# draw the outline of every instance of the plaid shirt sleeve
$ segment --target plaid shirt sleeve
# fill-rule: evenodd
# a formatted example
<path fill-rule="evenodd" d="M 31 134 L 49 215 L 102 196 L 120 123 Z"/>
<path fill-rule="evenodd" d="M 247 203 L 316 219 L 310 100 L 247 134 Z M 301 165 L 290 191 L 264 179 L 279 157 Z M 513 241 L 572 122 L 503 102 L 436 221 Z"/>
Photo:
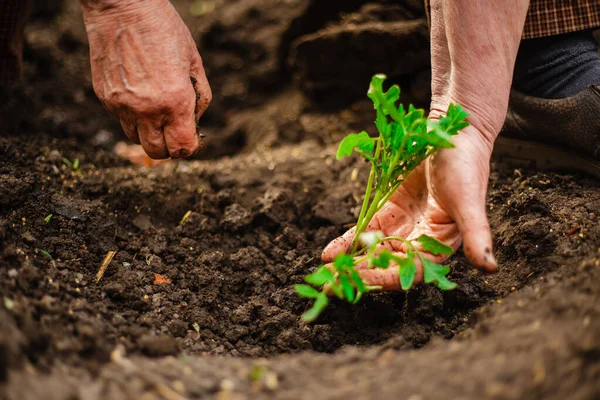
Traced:
<path fill-rule="evenodd" d="M 529 39 L 555 35 L 589 29 L 600 28 L 600 0 L 531 0 L 526 20 L 522 38 Z M 430 0 L 425 0 L 426 9 L 429 17 L 430 4 Z"/>
<path fill-rule="evenodd" d="M 600 27 L 600 0 L 532 0 L 530 4 L 523 34 L 523 39 L 528 39 L 549 36 Z"/>
<path fill-rule="evenodd" d="M 0 0 L 0 83 L 14 81 L 20 77 L 22 66 L 22 49 L 23 31 L 29 14 L 30 2 L 26 0 Z"/>

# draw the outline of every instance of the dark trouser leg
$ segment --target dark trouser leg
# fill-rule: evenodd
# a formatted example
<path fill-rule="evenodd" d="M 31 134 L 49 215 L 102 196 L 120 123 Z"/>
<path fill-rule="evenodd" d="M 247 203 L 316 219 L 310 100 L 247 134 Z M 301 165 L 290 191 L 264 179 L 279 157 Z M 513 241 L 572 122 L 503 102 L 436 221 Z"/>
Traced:
<path fill-rule="evenodd" d="M 591 84 L 600 84 L 600 57 L 598 53 L 598 47 L 591 30 L 582 31 L 541 38 L 523 40 L 520 46 L 515 67 L 513 87 L 522 93 L 532 96 L 549 99 L 556 99 L 570 97 L 584 90 Z"/>
<path fill-rule="evenodd" d="M 28 17 L 31 4 L 29 0 L 0 0 L 0 84 L 10 82 L 16 80 L 20 77 L 22 69 L 22 51 L 23 33 Z"/>

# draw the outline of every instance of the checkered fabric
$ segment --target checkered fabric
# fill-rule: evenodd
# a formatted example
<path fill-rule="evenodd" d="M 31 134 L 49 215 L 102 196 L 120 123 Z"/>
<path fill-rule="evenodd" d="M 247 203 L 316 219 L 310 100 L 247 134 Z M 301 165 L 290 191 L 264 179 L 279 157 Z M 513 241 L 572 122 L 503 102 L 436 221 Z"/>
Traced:
<path fill-rule="evenodd" d="M 20 77 L 22 66 L 22 51 L 23 31 L 26 24 L 31 2 L 27 0 L 0 0 L 0 83 L 4 83 L 16 80 Z"/>
<path fill-rule="evenodd" d="M 529 39 L 555 35 L 589 29 L 600 28 L 600 0 L 531 0 L 526 20 L 522 38 Z M 429 16 L 430 4 L 430 0 L 425 0 L 426 9 Z M 492 1 L 503 1 L 501 0 L 489 0 Z"/>
<path fill-rule="evenodd" d="M 528 39 L 549 36 L 600 27 L 600 0 L 532 0 L 530 4 L 523 34 L 523 39 Z"/>

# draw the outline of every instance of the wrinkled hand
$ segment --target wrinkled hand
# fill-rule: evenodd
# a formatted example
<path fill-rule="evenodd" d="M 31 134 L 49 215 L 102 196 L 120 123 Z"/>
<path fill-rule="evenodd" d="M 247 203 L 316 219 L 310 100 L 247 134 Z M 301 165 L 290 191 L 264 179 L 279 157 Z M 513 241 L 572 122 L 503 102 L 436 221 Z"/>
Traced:
<path fill-rule="evenodd" d="M 93 83 L 94 89 L 100 100 L 109 111 L 119 118 L 124 131 L 131 141 L 142 145 L 147 154 L 153 159 L 182 158 L 192 155 L 204 144 L 196 131 L 197 121 L 211 102 L 211 92 L 196 45 L 189 31 L 172 5 L 166 0 L 81 0 L 85 23 L 89 38 Z"/>
<path fill-rule="evenodd" d="M 475 126 L 469 126 L 458 134 L 453 141 L 457 148 L 440 150 L 412 173 L 386 205 L 374 216 L 367 231 L 382 231 L 385 236 L 397 236 L 407 238 L 415 238 L 424 233 L 443 242 L 456 250 L 464 239 L 464 252 L 475 267 L 492 273 L 498 268 L 492 252 L 492 241 L 490 228 L 486 216 L 485 205 L 487 186 L 489 175 L 489 162 L 492 150 L 493 139 L 489 140 Z M 380 286 L 385 290 L 401 290 L 397 265 L 386 269 L 367 269 L 366 265 L 358 266 L 362 279 L 369 285 Z M 354 239 L 354 227 L 330 243 L 325 249 L 322 256 L 324 262 L 332 262 L 336 255 L 347 250 Z M 401 242 L 392 241 L 381 243 L 381 247 L 398 253 L 403 257 L 405 249 Z M 417 257 L 417 268 L 415 283 L 423 281 L 423 270 Z M 447 256 L 424 255 L 432 261 L 442 263 Z"/>

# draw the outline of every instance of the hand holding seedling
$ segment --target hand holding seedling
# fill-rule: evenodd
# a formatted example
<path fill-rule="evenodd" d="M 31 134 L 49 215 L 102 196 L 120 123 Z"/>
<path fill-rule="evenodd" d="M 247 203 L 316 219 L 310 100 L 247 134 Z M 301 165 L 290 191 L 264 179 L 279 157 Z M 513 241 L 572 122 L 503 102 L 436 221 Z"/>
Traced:
<path fill-rule="evenodd" d="M 487 272 L 495 272 L 496 262 L 492 254 L 488 223 L 485 211 L 479 209 L 485 206 L 485 190 L 489 173 L 489 159 L 491 152 L 491 143 L 487 143 L 482 135 L 471 125 L 462 129 L 461 134 L 452 138 L 455 149 L 440 149 L 415 170 L 374 217 L 368 227 L 368 231 L 380 231 L 386 236 L 397 236 L 405 238 L 414 238 L 424 234 L 431 236 L 456 250 L 466 237 L 464 253 L 476 267 Z M 398 268 L 394 266 L 386 270 L 376 269 L 366 269 L 360 266 L 361 274 L 367 283 L 380 286 L 385 290 L 398 290 Z M 330 243 L 323 252 L 323 261 L 331 262 L 336 255 L 347 250 L 355 235 L 355 227 Z M 396 241 L 384 242 L 378 247 L 402 254 L 406 251 L 404 244 Z M 449 256 L 442 254 L 437 256 L 427 255 L 428 259 L 440 263 Z M 415 282 L 422 281 L 421 265 L 417 263 L 418 270 Z"/>
<path fill-rule="evenodd" d="M 193 38 L 178 14 L 168 0 L 80 0 L 89 37 L 93 84 L 97 95 L 106 108 L 119 118 L 124 131 L 131 141 L 141 144 L 148 155 L 153 159 L 183 158 L 193 154 L 204 144 L 196 131 L 197 121 L 211 102 L 211 91 Z"/>
<path fill-rule="evenodd" d="M 447 279 L 449 268 L 439 264 L 460 245 L 460 235 L 456 223 L 444 207 L 446 198 L 438 193 L 438 187 L 447 188 L 444 183 L 453 178 L 451 166 L 445 165 L 438 151 L 453 149 L 452 137 L 469 125 L 466 121 L 467 114 L 462 107 L 451 103 L 444 115 L 434 119 L 424 118 L 424 112 L 411 106 L 407 109 L 397 105 L 401 90 L 395 85 L 387 91 L 383 90 L 384 75 L 375 75 L 371 82 L 368 95 L 373 101 L 377 116 L 375 124 L 380 135 L 372 139 L 366 132 L 348 135 L 338 147 L 338 159 L 356 152 L 372 164 L 363 202 L 356 226 L 340 238 L 333 241 L 324 251 L 323 260 L 332 264 L 321 266 L 304 280 L 311 285 L 295 285 L 300 296 L 316 299 L 313 307 L 304 314 L 303 320 L 313 321 L 329 303 L 327 294 L 331 293 L 341 299 L 355 304 L 366 293 L 373 290 L 407 290 L 420 281 L 434 284 L 443 290 L 451 290 L 457 285 Z M 457 178 L 458 188 L 464 189 L 461 178 Z M 458 160 L 472 148 L 466 145 L 467 152 L 459 156 Z M 442 162 L 441 167 L 435 162 Z M 315 289 L 323 286 L 321 291 Z"/>

